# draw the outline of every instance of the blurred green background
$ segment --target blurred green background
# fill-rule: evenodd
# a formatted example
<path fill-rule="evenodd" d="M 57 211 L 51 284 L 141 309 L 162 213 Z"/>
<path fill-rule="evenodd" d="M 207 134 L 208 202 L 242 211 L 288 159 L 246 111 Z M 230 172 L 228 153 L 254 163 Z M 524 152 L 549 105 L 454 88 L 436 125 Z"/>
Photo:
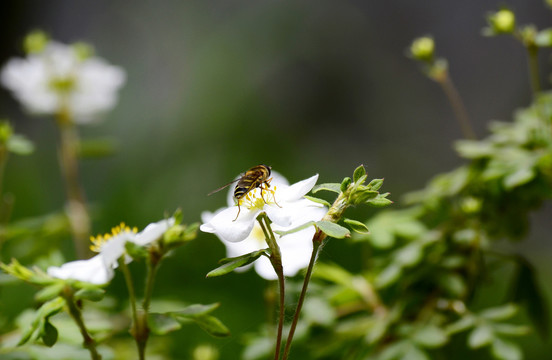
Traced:
<path fill-rule="evenodd" d="M 484 137 L 489 119 L 509 120 L 514 109 L 527 105 L 531 98 L 524 49 L 509 38 L 484 38 L 485 14 L 504 3 L 496 1 L 315 1 L 64 1 L 14 0 L 1 2 L 0 64 L 4 64 L 10 57 L 23 55 L 21 40 L 32 29 L 44 29 L 55 39 L 67 43 L 83 40 L 94 45 L 98 55 L 126 70 L 128 77 L 117 108 L 96 125 L 81 128 L 82 138 L 112 137 L 118 142 L 118 153 L 108 158 L 82 161 L 82 181 L 94 210 L 93 233 L 103 233 L 122 221 L 140 228 L 181 206 L 185 222 L 199 221 L 201 211 L 217 209 L 225 204 L 225 195 L 205 196 L 243 171 L 259 163 L 269 164 L 293 182 L 319 172 L 321 182 L 339 181 L 359 164 L 365 164 L 370 178 L 385 178 L 384 188 L 399 207 L 401 194 L 420 188 L 435 174 L 452 169 L 461 162 L 450 145 L 462 135 L 440 87 L 426 78 L 404 53 L 414 37 L 432 33 L 436 41 L 438 54 L 449 59 L 451 75 L 464 100 L 479 136 Z M 220 349 L 222 359 L 236 359 L 244 333 L 255 331 L 265 316 L 263 301 L 264 281 L 253 272 L 205 280 L 204 276 L 224 254 L 224 246 L 212 234 L 200 234 L 198 239 L 179 250 L 162 266 L 155 291 L 156 296 L 191 302 L 222 302 L 216 314 L 233 330 L 231 339 L 213 340 L 191 325 L 171 337 L 174 358 L 187 358 L 196 343 L 211 342 Z M 65 198 L 57 161 L 57 132 L 51 119 L 28 117 L 6 90 L 0 89 L 0 117 L 10 118 L 16 129 L 36 143 L 37 149 L 31 157 L 9 159 L 5 188 L 16 197 L 13 220 L 62 210 Z M 552 292 L 548 279 L 552 273 L 549 218 L 552 209 L 549 205 L 534 216 L 534 227 L 529 239 L 519 244 L 498 244 L 508 251 L 523 253 L 535 263 L 549 298 Z M 509 0 L 520 23 L 534 23 L 541 28 L 551 25 L 552 12 L 537 0 Z M 1 294 L 2 312 L 14 316 L 18 310 L 33 305 L 32 290 L 22 286 Z M 345 266 L 353 248 L 343 244 L 330 244 L 321 256 Z M 546 348 L 539 339 L 528 339 L 528 359 L 546 359 Z M 126 290 L 119 275 L 108 290 L 124 298 Z M 68 261 L 74 258 L 69 238 L 58 241 Z M 543 79 L 549 76 L 549 53 L 541 54 Z M 17 301 L 10 297 L 17 291 Z"/>

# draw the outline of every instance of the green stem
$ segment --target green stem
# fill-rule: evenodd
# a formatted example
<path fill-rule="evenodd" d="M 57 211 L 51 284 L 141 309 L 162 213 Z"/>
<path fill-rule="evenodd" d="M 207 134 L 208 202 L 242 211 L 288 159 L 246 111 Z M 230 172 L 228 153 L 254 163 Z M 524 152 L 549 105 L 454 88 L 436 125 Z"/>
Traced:
<path fill-rule="evenodd" d="M 75 303 L 73 295 L 73 290 L 71 289 L 66 291 L 65 292 L 64 297 L 69 310 L 70 315 L 76 323 L 82 335 L 83 339 L 83 346 L 90 352 L 91 360 L 101 360 L 101 356 L 98 352 L 96 348 L 96 344 L 93 338 L 89 334 L 83 320 L 81 311 Z"/>
<path fill-rule="evenodd" d="M 76 128 L 70 116 L 67 112 L 61 112 L 57 118 L 57 122 L 60 133 L 60 145 L 59 156 L 60 164 L 65 182 L 67 197 L 67 211 L 73 235 L 73 239 L 76 252 L 78 258 L 85 258 L 90 254 L 86 245 L 88 243 L 90 232 L 90 219 L 85 200 L 84 192 L 81 187 L 79 178 L 78 161 L 79 136 Z"/>
<path fill-rule="evenodd" d="M 318 252 L 319 249 L 322 244 L 322 241 L 316 241 L 323 237 L 321 230 L 317 230 L 313 239 L 313 250 L 304 280 L 301 292 L 298 301 L 297 307 L 295 311 L 293 319 L 285 345 L 284 351 L 283 355 L 282 360 L 286 360 L 288 358 L 291 345 L 296 328 L 298 323 L 299 317 L 306 295 L 308 286 L 312 273 Z"/>
<path fill-rule="evenodd" d="M 271 250 L 270 261 L 278 277 L 279 291 L 279 311 L 277 335 L 276 340 L 274 360 L 278 360 L 280 358 L 280 354 L 284 321 L 285 309 L 285 280 L 284 276 L 280 250 L 270 225 L 270 221 L 268 217 L 264 212 L 259 217 L 259 221 L 268 245 Z M 264 224 L 262 223 L 264 218 Z"/>
<path fill-rule="evenodd" d="M 471 125 L 471 122 L 467 113 L 465 106 L 459 93 L 453 83 L 448 72 L 449 71 L 444 71 L 442 76 L 436 77 L 436 79 L 441 86 L 444 92 L 448 99 L 457 120 L 461 128 L 463 134 L 465 138 L 470 139 L 476 139 L 475 133 Z"/>
<path fill-rule="evenodd" d="M 138 321 L 135 290 L 134 287 L 131 274 L 123 256 L 119 261 L 120 267 L 123 273 L 129 294 L 129 301 L 131 306 L 132 320 L 131 333 L 136 333 L 136 328 Z"/>

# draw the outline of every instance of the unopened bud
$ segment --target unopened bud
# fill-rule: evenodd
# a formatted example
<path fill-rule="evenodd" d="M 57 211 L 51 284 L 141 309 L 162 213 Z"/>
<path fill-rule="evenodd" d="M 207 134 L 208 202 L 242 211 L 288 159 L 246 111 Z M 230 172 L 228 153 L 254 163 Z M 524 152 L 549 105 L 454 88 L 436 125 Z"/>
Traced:
<path fill-rule="evenodd" d="M 49 39 L 48 35 L 44 32 L 39 30 L 37 30 L 30 33 L 24 38 L 23 45 L 24 50 L 28 54 L 38 53 L 42 52 L 48 43 Z"/>
<path fill-rule="evenodd" d="M 434 56 L 435 44 L 433 38 L 428 36 L 424 36 L 414 40 L 410 48 L 410 52 L 413 57 L 418 60 L 424 61 L 431 62 Z"/>
<path fill-rule="evenodd" d="M 502 9 L 488 16 L 488 22 L 491 27 L 492 31 L 496 34 L 506 34 L 513 33 L 515 29 L 515 14 L 511 10 L 507 9 Z"/>

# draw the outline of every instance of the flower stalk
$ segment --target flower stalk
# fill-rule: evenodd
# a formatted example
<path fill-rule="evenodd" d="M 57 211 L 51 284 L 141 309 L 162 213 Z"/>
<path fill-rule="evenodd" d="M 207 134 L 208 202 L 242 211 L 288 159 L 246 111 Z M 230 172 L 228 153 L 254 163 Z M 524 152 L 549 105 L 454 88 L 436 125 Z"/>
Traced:
<path fill-rule="evenodd" d="M 100 354 L 98 353 L 95 340 L 91 337 L 87 329 L 83 320 L 82 313 L 80 309 L 75 302 L 74 293 L 73 289 L 67 286 L 62 293 L 62 296 L 65 298 L 71 318 L 75 321 L 80 331 L 83 338 L 83 347 L 89 351 L 92 360 L 101 360 L 102 358 Z"/>
<path fill-rule="evenodd" d="M 278 277 L 279 293 L 279 310 L 277 334 L 276 340 L 274 360 L 278 360 L 280 356 L 285 310 L 285 281 L 282 263 L 281 253 L 270 224 L 270 220 L 264 212 L 259 215 L 257 219 L 265 236 L 268 245 L 271 251 L 270 261 Z"/>
<path fill-rule="evenodd" d="M 68 111 L 61 111 L 57 117 L 57 123 L 60 133 L 60 141 L 59 158 L 62 172 L 65 182 L 67 198 L 67 211 L 71 227 L 75 249 L 78 258 L 86 258 L 89 253 L 87 245 L 90 233 L 90 218 L 86 204 L 83 190 L 80 183 L 78 165 L 78 150 L 80 141 L 76 127 L 73 122 L 71 115 Z"/>

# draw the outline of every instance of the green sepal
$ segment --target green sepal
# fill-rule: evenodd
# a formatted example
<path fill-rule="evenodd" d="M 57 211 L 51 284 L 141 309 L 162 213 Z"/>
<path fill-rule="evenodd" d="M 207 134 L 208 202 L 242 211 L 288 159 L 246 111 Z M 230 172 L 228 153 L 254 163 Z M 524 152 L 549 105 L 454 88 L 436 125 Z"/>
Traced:
<path fill-rule="evenodd" d="M 163 243 L 165 247 L 165 250 L 167 250 L 183 245 L 183 244 L 196 238 L 200 223 L 193 223 L 189 225 L 175 225 L 168 229 L 165 233 L 163 237 Z"/>
<path fill-rule="evenodd" d="M 379 194 L 374 198 L 366 201 L 367 204 L 371 206 L 379 208 L 387 206 L 393 203 L 393 201 L 386 198 L 391 193 L 386 193 L 382 194 Z"/>
<path fill-rule="evenodd" d="M 92 301 L 96 302 L 101 300 L 103 299 L 105 294 L 105 290 L 100 288 L 94 287 L 89 287 L 85 288 L 82 288 L 78 290 L 75 294 L 75 299 L 80 299 Z"/>
<path fill-rule="evenodd" d="M 33 269 L 29 269 L 21 265 L 16 259 L 12 259 L 12 261 L 8 264 L 0 263 L 0 268 L 9 274 L 19 279 L 35 285 L 46 286 L 50 285 L 54 283 L 59 282 L 59 280 L 53 278 L 48 275 L 43 271 L 37 267 L 33 267 Z"/>
<path fill-rule="evenodd" d="M 35 299 L 40 302 L 44 302 L 52 299 L 56 297 L 61 293 L 65 286 L 65 282 L 61 281 L 60 281 L 47 286 L 42 289 L 35 294 Z"/>
<path fill-rule="evenodd" d="M 292 229 L 284 231 L 275 230 L 274 232 L 279 235 L 282 236 L 297 232 L 307 228 L 313 225 L 315 225 L 315 222 L 314 221 L 310 221 L 306 223 Z"/>
<path fill-rule="evenodd" d="M 263 255 L 268 256 L 268 249 L 263 249 L 261 250 L 255 251 L 238 257 L 222 259 L 218 262 L 223 264 L 223 265 L 209 272 L 205 277 L 212 277 L 224 275 L 238 268 L 249 264 L 253 262 Z"/>
<path fill-rule="evenodd" d="M 352 181 L 350 177 L 345 177 L 341 183 L 340 186 L 340 191 L 343 192 L 347 191 L 348 187 L 351 185 Z"/>
<path fill-rule="evenodd" d="M 350 236 L 350 232 L 347 228 L 332 222 L 323 220 L 315 223 L 318 228 L 327 235 L 334 238 L 341 239 Z"/>
<path fill-rule="evenodd" d="M 325 206 L 330 207 L 331 205 L 330 203 L 323 199 L 318 198 L 306 195 L 303 196 L 303 197 L 308 200 L 313 201 L 313 202 L 321 204 Z"/>
<path fill-rule="evenodd" d="M 354 171 L 353 176 L 353 180 L 356 184 L 360 179 L 360 178 L 366 175 L 366 171 L 364 167 L 364 165 L 359 165 Z"/>
<path fill-rule="evenodd" d="M 148 250 L 143 246 L 138 245 L 133 242 L 129 241 L 128 240 L 125 244 L 125 249 L 127 254 L 133 258 L 133 259 L 138 261 L 139 260 L 147 258 L 148 254 Z"/>
<path fill-rule="evenodd" d="M 362 185 L 362 188 L 355 191 L 351 194 L 350 199 L 351 202 L 356 205 L 366 203 L 378 197 L 379 193 L 376 191 L 370 190 L 366 187 Z"/>
<path fill-rule="evenodd" d="M 58 336 L 58 332 L 57 328 L 52 325 L 49 321 L 50 320 L 46 319 L 45 322 L 42 335 L 41 336 L 43 342 L 46 346 L 51 347 L 57 342 Z"/>
<path fill-rule="evenodd" d="M 343 221 L 354 231 L 358 233 L 365 234 L 369 234 L 370 232 L 367 226 L 363 223 L 359 221 L 345 218 Z"/>
<path fill-rule="evenodd" d="M 313 194 L 318 192 L 319 191 L 327 191 L 334 192 L 338 194 L 341 193 L 341 184 L 339 183 L 323 183 L 325 184 L 321 184 L 314 186 L 312 190 L 311 190 Z"/>

